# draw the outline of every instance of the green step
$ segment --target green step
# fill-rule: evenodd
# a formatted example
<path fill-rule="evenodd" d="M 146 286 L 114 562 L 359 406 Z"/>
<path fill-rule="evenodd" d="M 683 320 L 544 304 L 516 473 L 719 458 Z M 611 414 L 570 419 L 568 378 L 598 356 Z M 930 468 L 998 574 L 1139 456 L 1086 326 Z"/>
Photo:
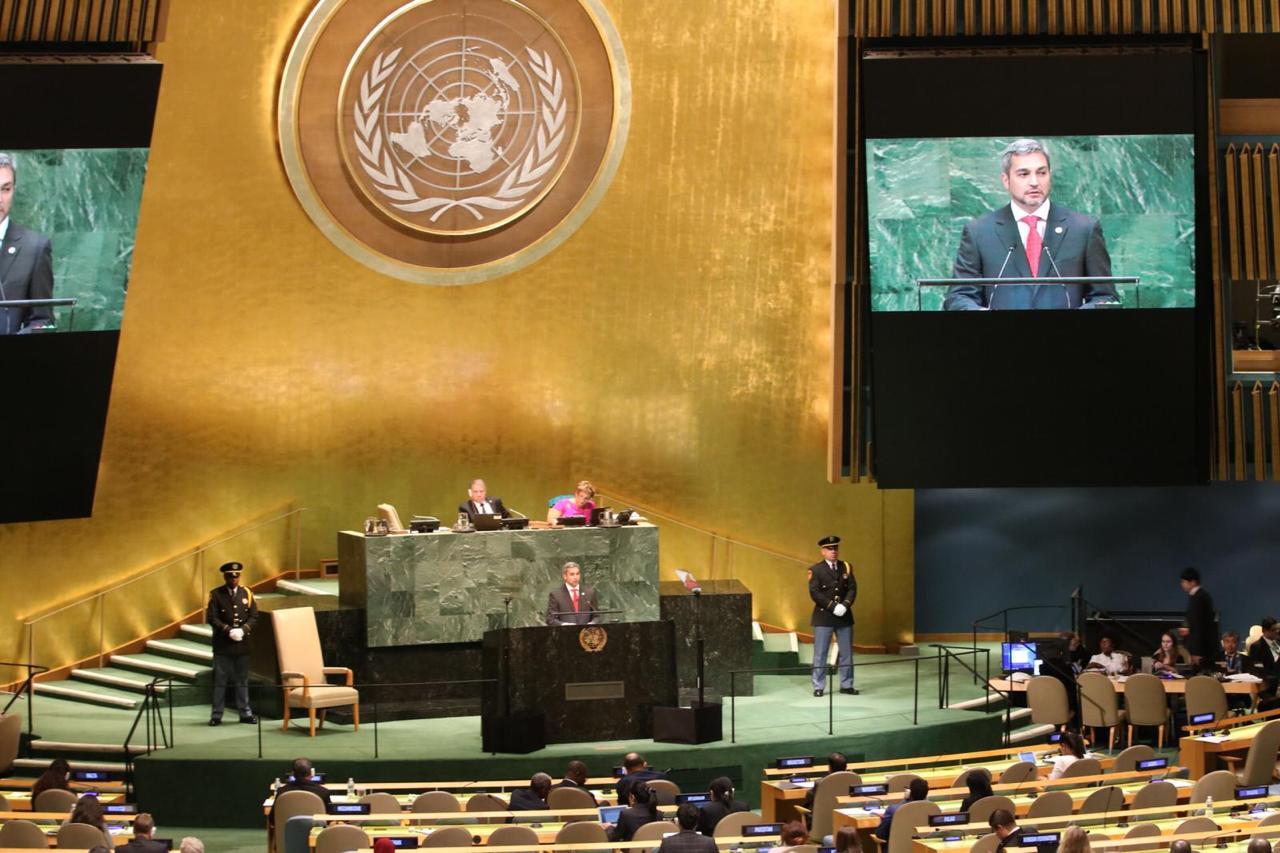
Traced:
<path fill-rule="evenodd" d="M 206 624 L 183 624 L 180 629 L 180 638 L 190 640 L 208 646 L 212 643 L 213 630 L 211 625 Z"/>
<path fill-rule="evenodd" d="M 78 682 L 86 682 L 126 691 L 143 692 L 151 679 L 137 671 L 115 667 L 103 667 L 101 668 L 73 669 L 71 673 L 71 680 Z M 165 684 L 158 684 L 157 692 L 163 694 L 167 688 Z"/>
<path fill-rule="evenodd" d="M 276 592 L 290 595 L 318 595 L 337 596 L 339 592 L 339 581 L 332 579 L 305 579 L 295 580 L 286 578 L 276 581 Z"/>
<path fill-rule="evenodd" d="M 125 655 L 111 655 L 111 665 L 154 675 L 174 675 L 175 680 L 193 680 L 201 676 L 212 672 L 212 666 L 199 664 L 193 661 L 182 661 L 172 657 L 146 653 Z"/>
<path fill-rule="evenodd" d="M 60 681 L 62 682 L 36 682 L 35 693 L 40 696 L 48 696 L 71 701 L 107 706 L 124 710 L 134 710 L 142 701 L 142 697 L 137 694 L 100 685 L 83 682 Z"/>
<path fill-rule="evenodd" d="M 211 665 L 213 653 L 211 643 L 206 643 L 190 639 L 176 638 L 163 640 L 149 640 L 146 644 L 147 651 L 154 654 L 174 658 L 184 662 L 192 662 L 203 665 Z"/>

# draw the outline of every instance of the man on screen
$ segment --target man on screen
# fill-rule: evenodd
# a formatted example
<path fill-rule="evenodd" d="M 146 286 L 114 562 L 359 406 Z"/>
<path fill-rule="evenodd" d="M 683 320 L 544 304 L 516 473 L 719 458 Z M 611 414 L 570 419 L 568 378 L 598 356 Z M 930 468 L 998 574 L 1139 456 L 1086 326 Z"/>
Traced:
<path fill-rule="evenodd" d="M 0 153 L 0 335 L 23 334 L 53 326 L 53 315 L 51 307 L 9 307 L 3 303 L 11 300 L 52 299 L 53 283 L 51 243 L 49 237 L 12 222 L 10 216 L 17 178 L 16 163 L 11 155 Z"/>
<path fill-rule="evenodd" d="M 953 278 L 1012 278 L 1111 276 L 1111 264 L 1099 220 L 1050 202 L 1051 172 L 1048 150 L 1037 140 L 1021 139 L 1006 146 L 1001 157 L 1001 180 L 1011 202 L 966 224 L 953 267 Z M 1119 302 L 1111 284 L 1048 284 L 972 285 L 956 284 L 948 288 L 944 310 L 1069 309 Z"/>

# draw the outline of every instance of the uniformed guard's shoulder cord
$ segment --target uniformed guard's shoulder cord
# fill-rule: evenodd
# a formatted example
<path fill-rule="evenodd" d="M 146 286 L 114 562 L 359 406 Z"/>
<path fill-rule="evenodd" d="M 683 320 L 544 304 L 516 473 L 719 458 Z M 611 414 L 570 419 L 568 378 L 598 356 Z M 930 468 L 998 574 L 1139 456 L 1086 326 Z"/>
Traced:
<path fill-rule="evenodd" d="M 245 586 L 245 590 L 247 595 L 247 604 L 252 605 L 253 601 L 253 595 L 252 590 Z"/>

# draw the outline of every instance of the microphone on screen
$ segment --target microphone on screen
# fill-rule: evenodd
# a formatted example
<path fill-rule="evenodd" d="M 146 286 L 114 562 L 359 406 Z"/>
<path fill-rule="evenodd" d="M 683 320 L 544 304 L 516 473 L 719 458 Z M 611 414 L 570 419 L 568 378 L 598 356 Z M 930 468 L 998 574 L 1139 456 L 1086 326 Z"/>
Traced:
<path fill-rule="evenodd" d="M 1006 256 L 997 274 L 996 278 L 1001 278 L 1007 266 L 1016 247 L 1016 244 L 1011 244 L 1008 249 Z M 995 295 L 998 288 L 998 284 L 991 287 L 990 297 L 988 300 L 988 309 L 993 307 Z"/>

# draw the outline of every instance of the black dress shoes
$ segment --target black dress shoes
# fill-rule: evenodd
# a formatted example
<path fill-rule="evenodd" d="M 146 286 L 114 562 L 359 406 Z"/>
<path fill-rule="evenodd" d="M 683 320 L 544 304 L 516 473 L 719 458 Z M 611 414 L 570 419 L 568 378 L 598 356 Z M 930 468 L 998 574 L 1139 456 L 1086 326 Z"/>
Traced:
<path fill-rule="evenodd" d="M 208 725 L 211 727 L 213 727 L 221 725 L 221 718 L 210 718 Z"/>
<path fill-rule="evenodd" d="M 252 715 L 242 716 L 238 719 L 241 723 L 250 724 L 256 724 L 257 720 L 256 716 Z"/>
<path fill-rule="evenodd" d="M 824 689 L 815 689 L 812 694 L 816 697 L 822 697 L 824 694 Z"/>
<path fill-rule="evenodd" d="M 860 691 L 856 688 L 852 687 L 844 688 L 840 688 L 840 694 L 851 695 L 860 695 Z"/>

